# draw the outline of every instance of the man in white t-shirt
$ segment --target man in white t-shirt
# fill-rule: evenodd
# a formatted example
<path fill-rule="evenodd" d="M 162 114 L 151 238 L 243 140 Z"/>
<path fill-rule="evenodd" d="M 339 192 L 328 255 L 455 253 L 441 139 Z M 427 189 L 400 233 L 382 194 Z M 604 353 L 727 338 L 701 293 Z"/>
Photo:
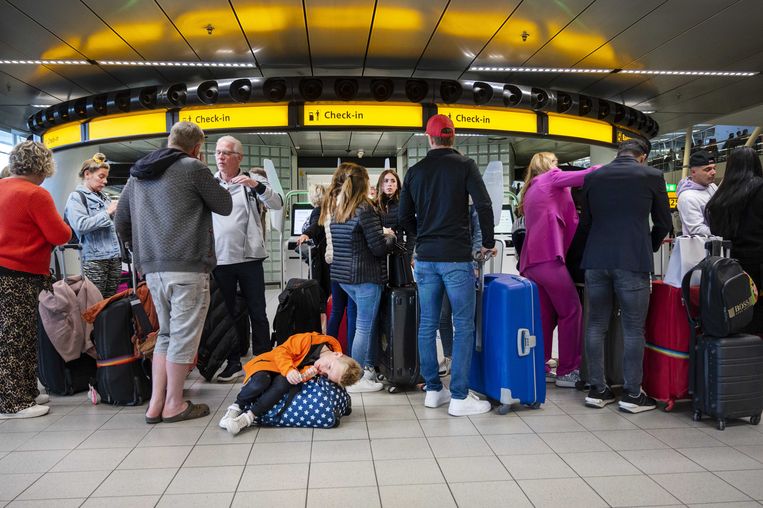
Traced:
<path fill-rule="evenodd" d="M 717 189 L 717 185 L 713 182 L 716 174 L 715 161 L 712 155 L 706 151 L 702 150 L 691 155 L 689 163 L 690 169 L 690 175 L 679 182 L 677 188 L 678 202 L 677 206 L 680 216 L 683 235 L 706 236 L 711 236 L 710 229 L 706 222 L 704 214 L 705 206 Z"/>

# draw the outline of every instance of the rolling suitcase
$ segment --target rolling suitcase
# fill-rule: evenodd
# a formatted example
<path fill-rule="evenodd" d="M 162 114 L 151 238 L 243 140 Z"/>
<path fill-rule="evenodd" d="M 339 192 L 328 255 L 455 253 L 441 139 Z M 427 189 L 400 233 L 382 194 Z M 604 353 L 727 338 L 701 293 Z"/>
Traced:
<path fill-rule="evenodd" d="M 542 330 L 538 290 L 533 282 L 521 276 L 506 274 L 484 275 L 484 293 L 482 297 L 482 309 L 477 318 L 478 324 L 470 374 L 470 388 L 499 402 L 498 414 L 506 414 L 513 403 L 520 403 L 536 409 L 545 401 L 546 390 Z"/>
<path fill-rule="evenodd" d="M 381 373 L 390 384 L 388 391 L 393 394 L 403 387 L 414 386 L 419 382 L 418 333 L 419 310 L 418 305 L 417 289 L 414 285 L 396 288 L 386 287 L 383 292 L 380 307 L 379 359 L 378 363 Z"/>
<path fill-rule="evenodd" d="M 281 344 L 294 334 L 308 332 L 322 332 L 321 313 L 325 310 L 323 304 L 325 300 L 322 289 L 316 280 L 300 278 L 292 278 L 287 283 L 285 288 L 278 297 L 279 302 L 273 322 L 272 342 L 274 347 Z M 307 249 L 308 255 L 308 267 L 312 265 L 311 249 Z M 300 273 L 301 277 L 304 264 L 300 260 Z"/>

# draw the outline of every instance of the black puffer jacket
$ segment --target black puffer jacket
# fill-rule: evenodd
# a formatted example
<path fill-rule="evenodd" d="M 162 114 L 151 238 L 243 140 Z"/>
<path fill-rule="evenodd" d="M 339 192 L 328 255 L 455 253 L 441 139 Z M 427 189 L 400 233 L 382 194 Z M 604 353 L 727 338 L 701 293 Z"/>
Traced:
<path fill-rule="evenodd" d="M 386 256 L 390 249 L 384 237 L 380 217 L 370 205 L 364 204 L 356 209 L 354 216 L 344 223 L 337 223 L 332 220 L 330 224 L 333 249 L 333 261 L 331 265 L 331 279 L 336 282 L 354 284 L 366 283 L 385 284 L 387 280 Z"/>
<path fill-rule="evenodd" d="M 391 228 L 395 231 L 398 243 L 404 243 L 406 250 L 409 254 L 412 254 L 415 246 L 416 236 L 414 232 L 405 230 L 399 220 L 399 200 L 400 199 L 388 202 L 386 214 L 383 210 L 380 215 L 383 227 Z"/>

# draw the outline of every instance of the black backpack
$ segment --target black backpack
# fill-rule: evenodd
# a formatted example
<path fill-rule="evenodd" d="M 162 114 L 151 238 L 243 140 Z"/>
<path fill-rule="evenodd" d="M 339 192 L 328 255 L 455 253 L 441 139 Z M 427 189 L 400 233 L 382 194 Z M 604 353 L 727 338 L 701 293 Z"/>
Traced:
<path fill-rule="evenodd" d="M 279 296 L 279 304 L 273 322 L 273 330 L 272 339 L 275 346 L 280 345 L 291 336 L 297 333 L 322 331 L 320 315 L 322 311 L 322 302 L 324 302 L 323 291 L 316 280 L 310 280 L 294 278 L 288 281 L 286 287 Z"/>
<path fill-rule="evenodd" d="M 723 338 L 742 331 L 753 319 L 753 308 L 757 300 L 754 282 L 735 259 L 719 256 L 718 240 L 707 242 L 706 248 L 713 248 L 715 252 L 700 262 L 686 273 L 682 281 L 682 290 L 684 302 L 688 312 L 690 307 L 689 292 L 691 277 L 694 271 L 701 269 L 699 313 L 699 319 L 697 323 L 701 328 L 704 335 L 717 338 Z M 723 242 L 724 247 L 728 247 L 731 242 Z"/>
<path fill-rule="evenodd" d="M 68 219 L 67 215 L 65 210 L 64 214 L 63 219 L 66 224 L 69 225 L 72 232 L 72 236 L 68 242 L 68 244 L 79 244 L 81 243 L 74 229 L 71 225 Z M 85 208 L 88 215 L 89 215 L 89 208 L 87 204 L 87 200 L 84 192 L 77 190 L 76 191 L 79 195 L 83 205 Z"/>

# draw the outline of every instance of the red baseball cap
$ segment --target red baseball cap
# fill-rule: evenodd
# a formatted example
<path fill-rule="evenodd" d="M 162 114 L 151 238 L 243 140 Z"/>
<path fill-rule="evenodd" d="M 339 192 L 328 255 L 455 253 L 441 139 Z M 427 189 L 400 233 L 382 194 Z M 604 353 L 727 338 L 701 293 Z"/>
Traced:
<path fill-rule="evenodd" d="M 428 120 L 426 128 L 426 134 L 435 137 L 440 137 L 447 138 L 454 137 L 455 133 L 454 125 L 452 121 L 447 115 L 438 114 L 433 116 Z"/>

